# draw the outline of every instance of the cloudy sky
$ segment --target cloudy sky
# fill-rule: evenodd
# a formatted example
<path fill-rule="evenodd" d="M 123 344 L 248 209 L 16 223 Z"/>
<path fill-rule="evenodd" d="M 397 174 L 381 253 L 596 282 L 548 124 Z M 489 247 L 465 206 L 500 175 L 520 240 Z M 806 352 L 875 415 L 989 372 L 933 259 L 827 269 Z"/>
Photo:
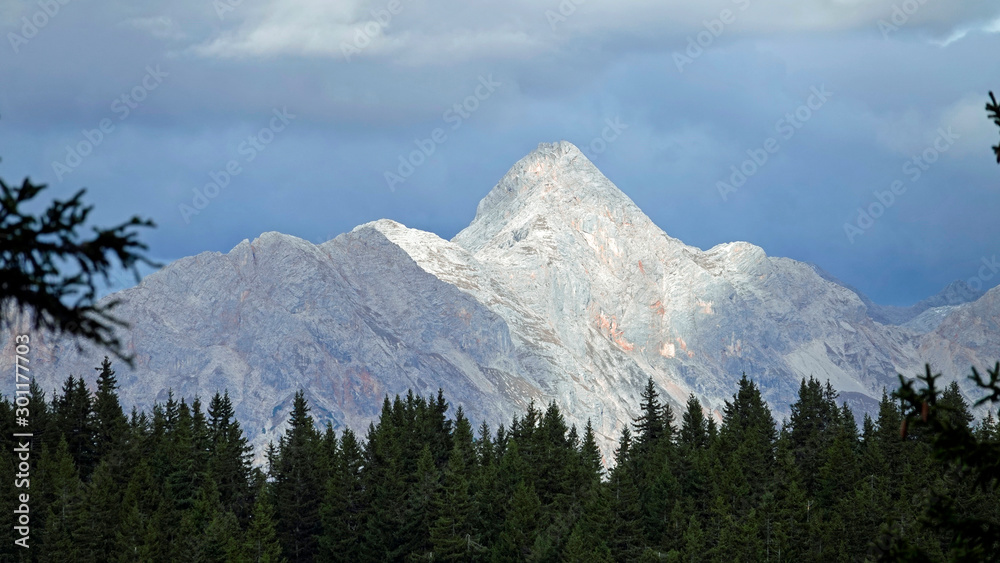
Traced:
<path fill-rule="evenodd" d="M 958 278 L 987 289 L 1000 282 L 1000 272 L 983 266 L 1000 258 L 1000 171 L 990 149 L 1000 138 L 984 111 L 988 90 L 1000 90 L 1000 4 L 993 0 L 675 0 L 531 0 L 180 0 L 151 2 L 37 0 L 0 3 L 0 158 L 0 178 L 18 183 L 26 176 L 49 185 L 48 196 L 64 196 L 86 186 L 99 224 L 117 223 L 133 213 L 153 218 L 159 226 L 145 235 L 154 256 L 166 261 L 208 250 L 227 252 L 240 241 L 274 229 L 318 243 L 382 216 L 450 238 L 473 219 L 477 203 L 513 163 L 543 142 L 570 140 L 670 235 L 702 248 L 733 240 L 751 241 L 773 255 L 813 262 L 884 304 L 911 304 Z"/>

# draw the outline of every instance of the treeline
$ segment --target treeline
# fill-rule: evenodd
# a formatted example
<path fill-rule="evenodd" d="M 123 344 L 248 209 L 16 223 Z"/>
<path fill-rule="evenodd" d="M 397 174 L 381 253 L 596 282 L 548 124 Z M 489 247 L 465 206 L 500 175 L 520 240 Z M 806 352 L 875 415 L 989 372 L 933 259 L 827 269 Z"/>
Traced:
<path fill-rule="evenodd" d="M 0 526 L 3 561 L 77 562 L 194 561 L 298 562 L 313 561 L 864 561 L 877 559 L 899 537 L 934 561 L 951 558 L 955 532 L 931 525 L 921 514 L 927 494 L 947 495 L 965 515 L 996 524 L 1000 521 L 1000 504 L 995 488 L 976 488 L 966 468 L 937 462 L 930 453 L 928 431 L 914 426 L 901 439 L 902 407 L 884 393 L 876 421 L 866 416 L 861 430 L 829 384 L 804 379 L 789 420 L 779 427 L 755 384 L 744 376 L 717 425 L 692 395 L 678 419 L 649 380 L 631 428 L 624 428 L 607 472 L 592 427 L 570 428 L 554 402 L 542 411 L 534 406 L 495 431 L 483 423 L 475 431 L 459 407 L 451 417 L 444 395 L 386 398 L 380 416 L 361 440 L 350 430 L 317 429 L 302 392 L 296 394 L 287 432 L 267 452 L 267 468 L 254 468 L 251 449 L 226 394 L 217 394 L 208 402 L 169 399 L 146 412 L 122 413 L 112 366 L 105 358 L 92 395 L 83 379 L 70 377 L 51 401 L 34 383 L 31 389 L 32 456 L 30 550 L 15 547 L 12 526 Z M 953 423 L 970 430 L 980 443 L 997 443 L 1000 426 L 990 417 L 977 424 L 954 383 L 938 401 Z M 17 471 L 10 435 L 18 430 L 11 401 L 0 399 L 0 422 L 6 443 L 0 460 L 6 477 Z M 16 492 L 12 479 L 4 477 L 3 511 L 12 519 Z"/>

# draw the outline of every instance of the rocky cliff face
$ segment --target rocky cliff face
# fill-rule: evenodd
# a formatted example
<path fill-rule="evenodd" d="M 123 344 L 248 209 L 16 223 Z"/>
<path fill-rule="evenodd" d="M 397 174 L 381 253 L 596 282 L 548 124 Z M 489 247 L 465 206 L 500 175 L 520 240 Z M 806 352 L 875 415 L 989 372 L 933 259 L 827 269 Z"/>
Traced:
<path fill-rule="evenodd" d="M 123 402 L 144 408 L 165 399 L 168 388 L 181 397 L 203 396 L 228 388 L 240 418 L 258 450 L 282 429 L 295 390 L 304 389 L 320 421 L 362 430 L 376 416 L 384 394 L 433 393 L 440 387 L 474 419 L 505 424 L 531 401 L 555 401 L 577 426 L 592 419 L 607 451 L 635 411 L 644 382 L 651 376 L 678 409 L 692 392 L 717 415 L 743 372 L 756 379 L 780 420 L 795 399 L 801 377 L 828 379 L 855 408 L 870 408 L 884 386 L 894 387 L 896 373 L 914 374 L 926 361 L 955 376 L 1000 359 L 1000 294 L 996 288 L 975 302 L 943 301 L 936 317 L 911 328 L 877 322 L 863 297 L 808 264 L 766 256 L 761 248 L 745 242 L 722 244 L 705 251 L 684 244 L 660 230 L 571 143 L 544 144 L 514 165 L 479 205 L 474 221 L 451 241 L 386 220 L 365 224 L 320 245 L 274 232 L 241 243 L 227 254 L 207 253 L 177 261 L 116 296 L 123 302 L 117 312 L 133 325 L 123 336 L 137 359 L 135 369 L 117 364 Z M 104 353 L 37 334 L 35 374 L 48 391 L 70 374 L 90 376 Z M 14 341 L 5 330 L 1 365 L 7 370 Z"/>

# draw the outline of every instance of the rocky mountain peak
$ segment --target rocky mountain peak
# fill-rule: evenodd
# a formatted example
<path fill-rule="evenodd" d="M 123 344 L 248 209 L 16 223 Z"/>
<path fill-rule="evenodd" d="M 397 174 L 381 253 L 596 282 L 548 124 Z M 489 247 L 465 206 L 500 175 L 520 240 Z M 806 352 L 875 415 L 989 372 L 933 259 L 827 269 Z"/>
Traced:
<path fill-rule="evenodd" d="M 485 247 L 499 234 L 543 223 L 550 228 L 570 228 L 587 217 L 612 216 L 621 223 L 652 225 L 632 200 L 617 187 L 574 145 L 566 140 L 555 143 L 543 143 L 515 164 L 478 205 L 475 218 L 470 225 L 455 237 L 454 242 L 475 253 Z"/>
<path fill-rule="evenodd" d="M 228 253 L 208 252 L 182 259 L 147 277 L 140 286 L 114 295 L 123 301 L 116 313 L 133 326 L 120 334 L 136 357 L 135 369 L 117 364 L 123 404 L 148 409 L 173 389 L 177 397 L 207 396 L 226 389 L 258 452 L 283 429 L 295 390 L 304 389 L 319 423 L 361 430 L 376 417 L 383 397 L 410 390 L 427 395 L 441 389 L 475 421 L 506 423 L 532 400 L 542 405 L 553 399 L 579 429 L 590 419 L 607 454 L 623 426 L 631 423 L 648 377 L 679 412 L 692 392 L 717 419 L 743 372 L 755 379 L 780 420 L 796 397 L 802 377 L 826 379 L 863 409 L 876 408 L 882 388 L 896 384 L 896 373 L 918 373 L 927 360 L 944 373 L 963 374 L 970 365 L 991 365 L 1000 355 L 1000 287 L 966 304 L 974 290 L 959 281 L 934 298 L 950 304 L 930 309 L 919 330 L 878 322 L 879 308 L 818 269 L 789 259 L 770 257 L 749 242 L 724 243 L 702 252 L 666 235 L 570 142 L 543 144 L 516 163 L 480 203 L 474 221 L 451 241 L 386 219 L 367 223 L 318 246 L 293 236 L 270 232 L 241 242 Z M 66 374 L 91 373 L 102 354 L 96 350 L 77 351 L 67 339 L 40 335 L 34 347 L 43 389 L 57 390 Z M 12 370 L 12 354 L 0 355 L 0 369 Z M 0 348 L 11 350 L 10 333 L 0 333 Z"/>
<path fill-rule="evenodd" d="M 969 286 L 964 280 L 956 280 L 947 286 L 937 294 L 921 302 L 931 307 L 950 305 L 957 305 L 977 300 L 983 295 L 983 291 L 978 291 Z"/>

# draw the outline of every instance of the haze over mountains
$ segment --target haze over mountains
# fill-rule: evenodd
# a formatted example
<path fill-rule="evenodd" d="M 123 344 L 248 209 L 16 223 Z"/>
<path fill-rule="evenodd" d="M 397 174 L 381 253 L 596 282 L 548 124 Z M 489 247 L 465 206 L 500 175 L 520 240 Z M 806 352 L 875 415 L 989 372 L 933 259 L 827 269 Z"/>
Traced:
<path fill-rule="evenodd" d="M 811 264 L 770 256 L 748 242 L 726 243 L 702 251 L 663 232 L 571 143 L 545 144 L 516 163 L 479 204 L 474 220 L 451 241 L 385 219 L 365 224 L 320 245 L 274 231 L 242 242 L 226 254 L 208 252 L 174 262 L 132 288 L 113 295 L 123 301 L 116 313 L 133 325 L 123 338 L 136 360 L 135 369 L 116 363 L 124 404 L 145 407 L 165 399 L 171 387 L 177 397 L 206 397 L 228 388 L 241 421 L 258 450 L 282 428 L 296 390 L 303 388 L 319 420 L 362 431 L 377 414 L 384 397 L 409 390 L 431 395 L 440 388 L 476 422 L 507 423 L 532 400 L 542 404 L 554 399 L 570 421 L 580 426 L 591 419 L 607 450 L 636 411 L 642 387 L 650 376 L 677 407 L 692 393 L 718 414 L 744 372 L 757 381 L 780 421 L 797 395 L 800 379 L 811 375 L 831 383 L 857 412 L 873 408 L 884 387 L 895 388 L 897 372 L 913 376 L 927 363 L 962 382 L 972 365 L 982 368 L 1000 359 L 1000 287 L 981 295 L 959 282 L 911 308 L 881 307 Z M 90 348 L 79 354 L 69 341 L 37 335 L 32 371 L 49 393 L 70 374 L 92 376 L 104 353 Z M 2 347 L 10 352 L 14 340 L 5 332 Z M 13 352 L 3 354 L 0 364 L 8 368 Z"/>

